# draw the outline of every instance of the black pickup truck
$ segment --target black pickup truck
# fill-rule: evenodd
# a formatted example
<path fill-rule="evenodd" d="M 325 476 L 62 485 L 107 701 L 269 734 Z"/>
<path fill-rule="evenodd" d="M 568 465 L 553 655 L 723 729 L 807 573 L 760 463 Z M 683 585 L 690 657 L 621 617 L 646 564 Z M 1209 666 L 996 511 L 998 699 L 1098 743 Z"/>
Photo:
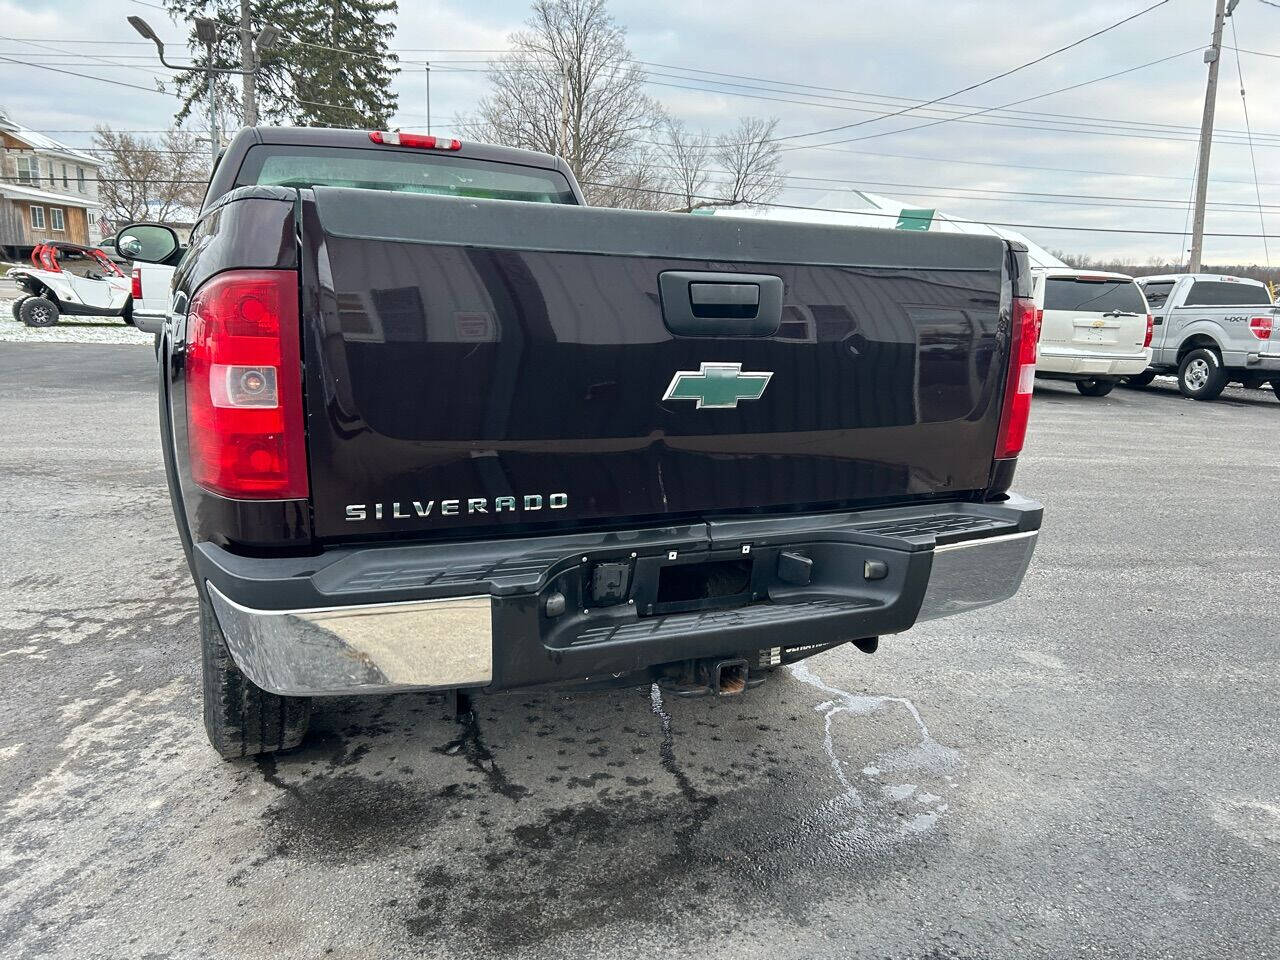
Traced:
<path fill-rule="evenodd" d="M 881 636 L 1006 599 L 1018 589 L 1035 545 L 1042 508 L 1009 492 L 1029 413 L 1038 328 L 1024 249 L 994 237 L 862 229 L 588 208 L 566 164 L 548 155 L 402 133 L 263 128 L 240 131 L 217 165 L 197 224 L 174 277 L 173 300 L 160 345 L 162 438 L 173 506 L 200 600 L 206 729 L 225 757 L 289 748 L 305 735 L 310 696 L 421 690 L 486 693 L 518 688 L 663 684 L 681 694 L 738 694 L 778 667 L 848 642 L 871 652 Z M 178 240 L 164 226 L 130 225 L 131 246 L 145 262 L 175 258 Z"/>

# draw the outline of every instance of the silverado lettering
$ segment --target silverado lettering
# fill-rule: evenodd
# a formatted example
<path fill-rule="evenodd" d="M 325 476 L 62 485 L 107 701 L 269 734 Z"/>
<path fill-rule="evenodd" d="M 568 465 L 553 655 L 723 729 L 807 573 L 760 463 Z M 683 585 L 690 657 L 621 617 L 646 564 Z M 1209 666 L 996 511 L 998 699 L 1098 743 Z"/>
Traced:
<path fill-rule="evenodd" d="M 348 504 L 345 508 L 345 521 L 362 521 L 370 519 L 370 512 L 374 520 L 428 518 L 437 504 L 436 500 L 415 501 L 375 502 L 371 504 Z M 536 511 L 545 507 L 552 510 L 568 508 L 569 500 L 567 493 L 557 493 L 544 496 L 540 494 L 526 495 L 521 497 L 503 496 L 493 498 L 493 512 Z M 465 514 L 488 513 L 490 498 L 466 498 Z M 459 515 L 462 501 L 458 499 L 439 500 L 440 515 Z"/>

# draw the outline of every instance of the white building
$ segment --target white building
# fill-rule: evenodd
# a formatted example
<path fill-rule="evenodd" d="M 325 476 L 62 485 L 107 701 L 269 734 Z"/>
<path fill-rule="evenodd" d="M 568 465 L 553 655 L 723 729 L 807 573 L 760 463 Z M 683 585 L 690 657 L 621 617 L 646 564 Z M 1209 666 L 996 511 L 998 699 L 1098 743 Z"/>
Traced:
<path fill-rule="evenodd" d="M 1021 242 L 1027 246 L 1032 267 L 1065 268 L 1069 266 L 1017 231 L 964 218 L 957 218 L 932 209 L 912 207 L 892 199 L 862 191 L 851 191 L 868 205 L 861 208 L 820 210 L 766 205 L 758 208 L 713 208 L 715 215 L 757 219 L 778 220 L 836 225 L 990 235 Z"/>
<path fill-rule="evenodd" d="M 98 178 L 103 161 L 24 126 L 0 113 L 0 255 L 23 259 L 38 242 L 61 242 L 94 245 L 102 240 L 99 223 Z"/>

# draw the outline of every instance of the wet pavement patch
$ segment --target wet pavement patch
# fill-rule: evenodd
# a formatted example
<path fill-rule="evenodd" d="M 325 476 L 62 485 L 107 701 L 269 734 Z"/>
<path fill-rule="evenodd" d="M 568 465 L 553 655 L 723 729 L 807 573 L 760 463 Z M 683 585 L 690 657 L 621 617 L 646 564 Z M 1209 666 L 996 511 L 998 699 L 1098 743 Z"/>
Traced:
<path fill-rule="evenodd" d="M 416 895 L 401 899 L 403 929 L 412 937 L 452 943 L 454 956 L 480 956 L 621 923 L 688 923 L 711 905 L 803 925 L 835 891 L 869 890 L 888 879 L 911 876 L 946 839 L 939 794 L 949 788 L 948 776 L 937 771 L 913 770 L 912 782 L 885 789 L 878 776 L 863 773 L 864 760 L 857 756 L 843 783 L 814 759 L 831 721 L 825 702 L 764 759 L 742 764 L 726 751 L 699 763 L 697 775 L 687 770 L 680 731 L 708 712 L 704 704 L 665 705 L 656 688 L 649 693 L 653 727 L 646 752 L 634 757 L 635 773 L 602 777 L 579 762 L 574 767 L 584 798 L 565 805 L 546 805 L 543 791 L 528 790 L 495 821 L 475 809 L 482 797 L 473 796 L 458 809 L 481 827 L 480 842 L 453 848 L 443 862 L 422 867 L 415 875 Z M 762 735 L 750 714 L 705 724 L 733 738 Z M 901 738 L 896 745 L 912 745 L 917 733 L 911 712 L 899 707 Z M 894 703 L 865 704 L 866 712 L 895 709 Z M 788 683 L 789 692 L 803 694 L 804 686 Z M 635 776 L 652 770 L 657 759 L 659 776 Z M 925 810 L 933 816 L 923 825 L 919 818 Z M 478 768 L 487 781 L 491 767 Z"/>
<path fill-rule="evenodd" d="M 262 831 L 275 856 L 299 859 L 307 863 L 322 862 L 350 863 L 381 858 L 414 847 L 438 825 L 449 805 L 461 799 L 456 791 L 425 789 L 422 785 L 367 777 L 352 772 L 309 779 L 297 784 L 283 786 L 279 797 L 266 808 L 261 817 Z"/>

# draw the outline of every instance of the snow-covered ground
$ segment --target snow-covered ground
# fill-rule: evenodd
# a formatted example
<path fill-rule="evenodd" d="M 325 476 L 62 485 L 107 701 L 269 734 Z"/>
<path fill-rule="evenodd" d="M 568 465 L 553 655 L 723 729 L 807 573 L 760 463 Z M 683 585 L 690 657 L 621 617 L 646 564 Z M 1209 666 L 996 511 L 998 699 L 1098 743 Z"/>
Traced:
<path fill-rule="evenodd" d="M 0 299 L 0 341 L 38 342 L 99 343 L 124 343 L 153 346 L 155 337 L 126 324 L 118 317 L 72 316 L 60 316 L 58 323 L 50 327 L 38 328 L 28 327 L 15 319 L 12 310 L 13 299 Z"/>

